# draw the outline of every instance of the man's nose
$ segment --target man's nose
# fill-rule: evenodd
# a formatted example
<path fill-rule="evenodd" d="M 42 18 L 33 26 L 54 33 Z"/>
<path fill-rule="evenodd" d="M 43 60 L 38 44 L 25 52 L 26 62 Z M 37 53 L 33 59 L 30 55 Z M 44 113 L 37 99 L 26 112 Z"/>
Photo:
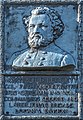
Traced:
<path fill-rule="evenodd" d="M 40 31 L 39 26 L 37 24 L 34 29 L 34 33 L 39 33 Z"/>

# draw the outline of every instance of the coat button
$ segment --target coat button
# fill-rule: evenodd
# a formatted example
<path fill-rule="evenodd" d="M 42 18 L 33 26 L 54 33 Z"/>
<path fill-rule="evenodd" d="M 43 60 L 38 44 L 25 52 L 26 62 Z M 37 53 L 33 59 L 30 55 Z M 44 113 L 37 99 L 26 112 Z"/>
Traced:
<path fill-rule="evenodd" d="M 41 62 L 37 64 L 40 66 L 43 66 L 43 63 Z"/>
<path fill-rule="evenodd" d="M 44 54 L 47 54 L 47 52 L 45 51 L 41 52 Z"/>
<path fill-rule="evenodd" d="M 40 60 L 45 60 L 45 58 L 43 57 L 41 57 Z"/>
<path fill-rule="evenodd" d="M 28 61 L 25 60 L 25 65 L 28 65 L 29 64 Z"/>
<path fill-rule="evenodd" d="M 26 58 L 28 59 L 32 57 L 28 55 Z"/>

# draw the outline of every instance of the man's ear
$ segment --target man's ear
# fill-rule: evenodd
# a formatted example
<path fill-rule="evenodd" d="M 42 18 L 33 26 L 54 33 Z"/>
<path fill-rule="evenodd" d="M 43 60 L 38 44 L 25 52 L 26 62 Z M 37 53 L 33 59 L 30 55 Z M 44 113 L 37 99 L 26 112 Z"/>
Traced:
<path fill-rule="evenodd" d="M 27 27 L 28 27 L 29 21 L 29 17 L 28 16 L 24 16 L 22 20 L 23 20 L 23 24 Z"/>

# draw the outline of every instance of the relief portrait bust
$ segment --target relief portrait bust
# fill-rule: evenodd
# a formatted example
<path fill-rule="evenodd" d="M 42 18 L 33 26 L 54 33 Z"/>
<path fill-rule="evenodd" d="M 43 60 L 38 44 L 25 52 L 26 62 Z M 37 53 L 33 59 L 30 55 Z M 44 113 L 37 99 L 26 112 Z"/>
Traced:
<path fill-rule="evenodd" d="M 24 68 L 22 67 L 44 67 L 49 66 L 60 67 L 69 66 L 67 65 L 75 66 L 75 61 L 72 55 L 68 52 L 67 52 L 56 45 L 56 39 L 58 39 L 62 34 L 64 30 L 64 24 L 62 20 L 61 21 L 61 16 L 57 13 L 59 12 L 52 10 L 54 9 L 50 9 L 47 7 L 37 7 L 31 11 L 31 16 L 28 17 L 26 16 L 23 17 L 23 21 L 26 27 L 26 29 L 29 35 L 27 38 L 29 39 L 27 40 L 30 47 L 30 49 L 29 49 L 17 57 L 13 62 L 12 66 L 16 68 L 20 67 Z"/>

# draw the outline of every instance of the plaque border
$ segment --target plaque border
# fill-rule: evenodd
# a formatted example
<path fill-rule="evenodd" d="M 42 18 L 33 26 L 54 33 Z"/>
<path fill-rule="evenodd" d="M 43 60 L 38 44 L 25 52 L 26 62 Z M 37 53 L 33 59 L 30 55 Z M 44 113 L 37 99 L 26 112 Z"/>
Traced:
<path fill-rule="evenodd" d="M 79 38 L 77 43 L 78 45 L 78 51 L 77 49 L 78 55 L 78 69 L 81 73 L 80 79 L 81 81 L 83 77 L 83 73 L 82 69 L 83 69 L 82 63 L 83 65 L 82 60 L 83 55 L 82 54 L 83 50 L 82 45 L 83 42 L 82 37 L 82 21 L 83 23 L 82 18 L 82 13 L 83 15 L 82 11 L 83 1 L 77 0 L 67 0 L 69 1 L 61 0 L 6 0 L 8 1 L 4 0 L 1 0 L 0 3 L 0 119 L 8 120 L 12 119 L 10 120 L 22 120 L 41 119 L 48 120 L 46 119 L 52 120 L 50 119 L 59 120 L 83 120 L 83 97 L 82 92 L 83 94 L 82 85 L 80 87 L 80 83 L 79 86 L 79 90 L 80 90 L 78 94 L 79 98 L 78 105 L 78 116 L 69 116 L 65 117 L 53 116 L 46 117 L 42 116 L 41 117 L 39 116 L 35 117 L 35 116 L 30 117 L 32 116 L 4 116 L 4 110 L 3 112 L 4 106 L 4 94 L 3 96 L 4 90 L 4 75 L 8 75 L 5 72 L 4 65 L 4 61 L 3 63 L 4 59 L 3 57 L 4 55 L 4 27 L 5 27 L 4 14 L 5 10 L 4 12 L 5 5 L 15 5 L 13 4 L 18 5 L 23 4 L 24 6 L 27 2 L 28 6 L 29 4 L 32 5 L 35 3 L 35 4 L 50 5 L 55 5 L 53 4 L 62 5 L 77 5 L 78 9 L 78 18 L 79 22 L 78 29 L 78 38 Z M 82 83 L 83 85 L 83 82 Z"/>

